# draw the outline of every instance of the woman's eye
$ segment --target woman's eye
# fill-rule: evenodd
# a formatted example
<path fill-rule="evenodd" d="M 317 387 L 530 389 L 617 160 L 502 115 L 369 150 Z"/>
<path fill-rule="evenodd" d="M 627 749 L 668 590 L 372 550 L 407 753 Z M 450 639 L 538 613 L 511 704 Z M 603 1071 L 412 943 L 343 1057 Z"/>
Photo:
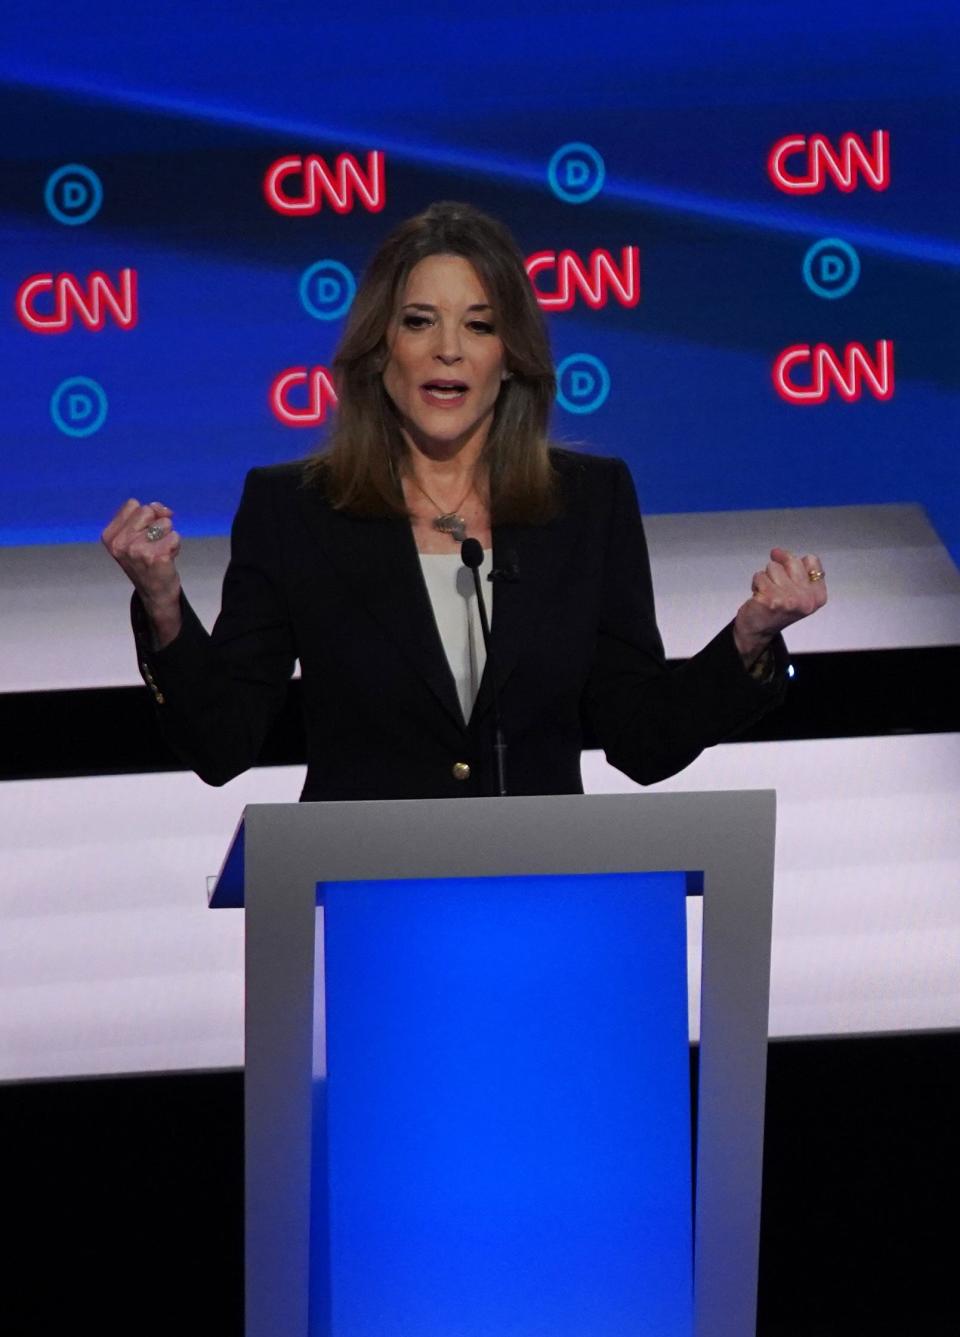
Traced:
<path fill-rule="evenodd" d="M 415 312 L 407 312 L 402 315 L 401 324 L 403 328 L 413 331 L 417 331 L 427 329 L 435 323 L 434 318 L 429 315 Z M 487 335 L 495 333 L 495 327 L 493 323 L 487 320 L 475 319 L 467 323 L 467 328 L 476 334 Z"/>

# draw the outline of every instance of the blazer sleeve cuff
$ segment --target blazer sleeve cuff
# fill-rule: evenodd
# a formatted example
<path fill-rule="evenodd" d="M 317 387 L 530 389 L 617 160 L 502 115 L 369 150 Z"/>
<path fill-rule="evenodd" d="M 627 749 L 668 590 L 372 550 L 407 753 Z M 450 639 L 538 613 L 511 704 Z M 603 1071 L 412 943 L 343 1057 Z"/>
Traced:
<path fill-rule="evenodd" d="M 732 620 L 691 662 L 703 660 L 705 669 L 709 663 L 711 673 L 724 683 L 730 694 L 723 693 L 731 708 L 727 720 L 731 731 L 737 731 L 782 702 L 788 682 L 789 654 L 782 636 L 778 634 L 752 669 L 745 666 L 736 645 Z"/>
<path fill-rule="evenodd" d="M 155 648 L 150 622 L 139 595 L 135 590 L 131 597 L 131 623 L 136 646 L 139 671 L 157 703 L 164 704 L 164 692 L 178 680 L 188 679 L 201 673 L 210 651 L 210 638 L 183 592 L 180 593 L 181 627 L 177 636 L 163 648 Z"/>

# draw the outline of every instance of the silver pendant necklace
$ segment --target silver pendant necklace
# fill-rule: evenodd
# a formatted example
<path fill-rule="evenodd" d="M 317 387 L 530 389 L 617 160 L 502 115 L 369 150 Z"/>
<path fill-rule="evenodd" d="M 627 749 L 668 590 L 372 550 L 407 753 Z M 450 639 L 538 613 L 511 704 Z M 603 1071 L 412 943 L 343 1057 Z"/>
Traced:
<path fill-rule="evenodd" d="M 431 523 L 434 530 L 450 535 L 455 542 L 462 543 L 467 536 L 467 523 L 465 517 L 459 513 L 473 488 L 472 480 L 460 502 L 452 511 L 443 512 L 436 502 L 411 473 L 409 476 L 414 485 L 439 513 L 432 519 Z"/>

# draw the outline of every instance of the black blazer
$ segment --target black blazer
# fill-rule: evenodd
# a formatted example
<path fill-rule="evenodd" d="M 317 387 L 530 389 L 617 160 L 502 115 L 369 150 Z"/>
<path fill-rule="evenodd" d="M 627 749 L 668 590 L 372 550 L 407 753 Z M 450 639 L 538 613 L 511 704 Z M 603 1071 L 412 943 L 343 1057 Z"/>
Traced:
<path fill-rule="evenodd" d="M 302 462 L 251 470 L 234 523 L 222 610 L 209 636 L 184 598 L 184 629 L 163 651 L 151 651 L 142 609 L 135 595 L 133 615 L 142 672 L 156 699 L 163 731 L 176 752 L 208 783 L 220 785 L 255 763 L 265 735 L 281 706 L 296 659 L 300 662 L 309 761 L 303 800 L 476 796 L 494 793 L 492 683 L 488 664 L 469 723 L 464 721 L 423 580 L 411 528 L 404 518 L 363 520 L 333 510 L 319 488 L 304 486 Z M 785 679 L 786 650 L 777 638 L 773 679 L 762 683 L 743 668 L 729 625 L 694 658 L 668 671 L 656 623 L 647 550 L 631 478 L 623 462 L 554 451 L 564 506 L 556 519 L 542 526 L 497 525 L 493 532 L 495 569 L 511 564 L 517 578 L 497 583 L 492 630 L 510 794 L 582 793 L 579 761 L 583 746 L 601 746 L 612 764 L 643 785 L 667 777 L 690 763 L 704 747 L 731 736 L 779 700 Z"/>

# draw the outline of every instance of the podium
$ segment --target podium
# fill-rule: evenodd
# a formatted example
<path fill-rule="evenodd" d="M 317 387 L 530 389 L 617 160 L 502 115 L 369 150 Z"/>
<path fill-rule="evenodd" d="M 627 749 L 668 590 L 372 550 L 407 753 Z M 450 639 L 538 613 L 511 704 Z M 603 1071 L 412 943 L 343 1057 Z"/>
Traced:
<path fill-rule="evenodd" d="M 213 908 L 244 907 L 246 923 L 246 1337 L 721 1337 L 755 1333 L 775 818 L 773 791 L 248 805 L 210 899 Z M 696 1146 L 692 1142 L 687 1019 L 685 901 L 704 896 Z"/>

